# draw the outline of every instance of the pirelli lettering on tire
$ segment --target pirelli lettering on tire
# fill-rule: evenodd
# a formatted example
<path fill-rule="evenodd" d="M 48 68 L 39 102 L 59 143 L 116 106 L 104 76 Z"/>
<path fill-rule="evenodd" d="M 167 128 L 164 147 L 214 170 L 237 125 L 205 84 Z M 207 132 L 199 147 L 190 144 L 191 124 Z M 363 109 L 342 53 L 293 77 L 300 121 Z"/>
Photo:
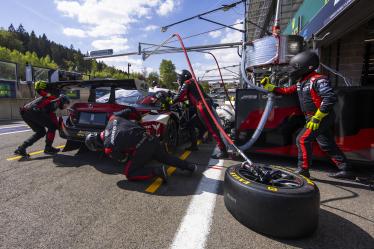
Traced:
<path fill-rule="evenodd" d="M 313 181 L 306 177 L 301 175 L 307 182 L 309 184 L 313 186 L 315 185 Z"/>
<path fill-rule="evenodd" d="M 278 188 L 272 186 L 268 186 L 267 188 L 269 191 L 276 192 L 278 191 Z"/>
<path fill-rule="evenodd" d="M 251 183 L 251 182 L 241 177 L 237 174 L 234 172 L 230 172 L 230 174 L 233 178 L 242 183 L 246 185 L 252 184 Z"/>

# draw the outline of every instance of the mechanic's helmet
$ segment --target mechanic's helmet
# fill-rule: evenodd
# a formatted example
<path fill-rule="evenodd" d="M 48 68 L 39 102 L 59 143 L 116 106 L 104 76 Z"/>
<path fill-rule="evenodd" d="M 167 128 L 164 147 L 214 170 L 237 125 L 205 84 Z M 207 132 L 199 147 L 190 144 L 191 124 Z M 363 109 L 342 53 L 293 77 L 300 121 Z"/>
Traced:
<path fill-rule="evenodd" d="M 186 81 L 192 78 L 192 74 L 187 70 L 186 69 L 182 70 L 181 74 L 178 74 L 177 76 L 177 80 L 180 85 L 181 85 Z"/>
<path fill-rule="evenodd" d="M 91 151 L 99 151 L 103 150 L 103 142 L 100 136 L 100 133 L 90 133 L 86 136 L 85 143 L 86 147 Z"/>
<path fill-rule="evenodd" d="M 293 80 L 299 80 L 303 77 L 317 69 L 319 65 L 319 58 L 317 54 L 311 51 L 305 51 L 298 54 L 291 58 L 290 63 L 289 63 L 292 68 L 292 69 L 289 74 L 289 77 Z"/>
<path fill-rule="evenodd" d="M 59 102 L 60 100 L 59 107 L 60 109 L 64 109 L 66 106 L 70 104 L 70 100 L 69 97 L 63 94 L 60 94 L 59 97 Z"/>

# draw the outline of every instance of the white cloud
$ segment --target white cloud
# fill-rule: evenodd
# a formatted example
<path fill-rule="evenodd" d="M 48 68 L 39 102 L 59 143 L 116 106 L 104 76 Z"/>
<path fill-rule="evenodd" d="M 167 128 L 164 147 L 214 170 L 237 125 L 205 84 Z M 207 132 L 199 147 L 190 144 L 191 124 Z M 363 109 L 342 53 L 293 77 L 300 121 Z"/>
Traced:
<path fill-rule="evenodd" d="M 156 25 L 149 25 L 143 29 L 146 31 L 153 31 L 159 29 L 160 27 Z"/>
<path fill-rule="evenodd" d="M 129 47 L 127 44 L 128 40 L 127 38 L 115 37 L 115 36 L 108 39 L 96 40 L 92 42 L 91 46 L 98 50 L 105 49 L 112 49 L 117 52 L 119 52 L 127 50 Z"/>
<path fill-rule="evenodd" d="M 158 14 L 163 16 L 169 14 L 175 7 L 177 3 L 172 0 L 136 0 L 129 1 L 107 0 L 76 0 L 72 1 L 64 0 L 55 0 L 57 10 L 64 14 L 66 16 L 75 19 L 81 24 L 86 26 L 88 30 L 86 34 L 93 37 L 122 35 L 127 32 L 131 24 L 137 22 L 142 18 L 148 18 L 154 11 Z"/>
<path fill-rule="evenodd" d="M 223 49 L 219 50 L 211 51 L 216 57 L 221 68 L 222 67 L 227 66 L 236 65 L 240 63 L 240 58 L 237 53 L 237 48 L 230 48 L 228 49 Z M 242 33 L 235 30 L 230 29 L 226 28 L 221 34 L 220 43 L 224 43 L 239 42 L 242 40 Z M 208 69 L 217 68 L 213 60 L 212 63 L 211 63 L 198 67 L 200 75 L 204 74 L 205 70 Z M 208 54 L 204 54 L 205 59 L 212 60 L 212 56 Z M 243 24 L 238 24 L 233 27 L 240 29 L 243 29 Z M 211 73 L 205 75 L 218 75 L 218 71 L 212 71 Z M 232 74 L 225 70 L 222 70 L 222 74 Z M 233 68 L 229 70 L 237 72 L 239 68 Z M 241 22 L 241 20 L 236 20 L 236 23 Z"/>
<path fill-rule="evenodd" d="M 222 34 L 223 33 L 219 30 L 215 31 L 213 31 L 208 34 L 213 38 L 217 38 L 221 36 Z"/>
<path fill-rule="evenodd" d="M 174 2 L 173 0 L 167 0 L 162 3 L 161 4 L 158 9 L 157 12 L 159 15 L 164 16 L 168 14 L 173 11 L 174 7 L 175 7 Z"/>
<path fill-rule="evenodd" d="M 71 28 L 64 28 L 63 31 L 64 34 L 68 36 L 72 36 L 82 38 L 86 37 L 86 33 L 85 31 L 81 29 Z"/>
<path fill-rule="evenodd" d="M 130 68 L 131 72 L 137 72 L 142 73 L 143 69 L 144 69 L 143 62 L 141 59 L 135 59 L 128 56 L 124 56 L 122 57 L 118 57 L 101 59 L 99 60 L 104 62 L 108 65 L 113 66 L 118 69 L 120 69 L 127 72 L 128 68 L 127 68 L 128 63 L 132 64 Z"/>
<path fill-rule="evenodd" d="M 225 30 L 225 34 L 223 38 L 221 39 L 221 43 L 225 43 L 238 42 L 242 40 L 242 33 L 238 31 L 232 29 L 226 28 Z M 232 27 L 234 27 L 238 29 L 244 29 L 243 24 L 237 24 Z M 236 20 L 235 24 L 236 23 L 241 22 L 241 20 Z"/>

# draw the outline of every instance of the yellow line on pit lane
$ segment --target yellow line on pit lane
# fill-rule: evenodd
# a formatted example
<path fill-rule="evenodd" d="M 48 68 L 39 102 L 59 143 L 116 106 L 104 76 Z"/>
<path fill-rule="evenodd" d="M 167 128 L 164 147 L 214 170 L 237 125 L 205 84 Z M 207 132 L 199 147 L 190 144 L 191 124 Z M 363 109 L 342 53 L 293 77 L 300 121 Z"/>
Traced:
<path fill-rule="evenodd" d="M 149 186 L 148 187 L 145 191 L 145 192 L 152 193 L 156 192 L 160 186 L 161 186 L 163 181 L 162 178 L 158 177 L 157 177 L 155 181 Z M 184 151 L 180 157 L 179 158 L 179 159 L 184 160 L 191 154 L 191 151 L 187 151 L 189 150 L 185 151 Z M 169 166 L 167 170 L 168 177 L 169 176 L 170 176 L 176 171 L 176 167 L 170 166 Z M 199 139 L 197 143 L 199 145 L 201 142 Z"/>
<path fill-rule="evenodd" d="M 157 190 L 161 185 L 163 181 L 162 178 L 158 177 L 156 179 L 145 191 L 149 193 L 153 193 L 157 191 Z M 167 172 L 168 176 L 170 176 L 175 172 L 176 168 L 177 167 L 170 166 L 169 168 L 168 166 Z M 179 158 L 179 159 L 184 160 L 191 154 L 191 151 L 184 151 L 184 152 Z"/>
<path fill-rule="evenodd" d="M 39 150 L 41 151 L 37 151 L 29 153 L 30 156 L 40 154 L 44 152 L 44 150 Z M 20 159 L 23 157 L 19 156 L 14 156 L 16 157 L 7 158 L 7 161 L 11 161 Z M 61 146 L 57 146 L 56 148 L 60 148 L 61 149 L 65 147 L 65 145 L 59 145 Z"/>

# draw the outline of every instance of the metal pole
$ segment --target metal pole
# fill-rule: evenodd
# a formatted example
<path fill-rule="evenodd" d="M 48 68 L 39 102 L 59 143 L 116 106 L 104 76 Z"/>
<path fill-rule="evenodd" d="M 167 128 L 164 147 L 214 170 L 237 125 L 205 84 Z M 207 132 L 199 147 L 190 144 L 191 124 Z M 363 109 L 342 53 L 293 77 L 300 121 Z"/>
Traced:
<path fill-rule="evenodd" d="M 279 25 L 279 20 L 280 10 L 281 4 L 281 0 L 277 0 L 276 13 L 274 23 L 274 27 L 278 27 Z"/>
<path fill-rule="evenodd" d="M 128 78 L 130 78 L 130 69 L 131 65 L 132 64 L 128 63 Z"/>
<path fill-rule="evenodd" d="M 247 10 L 247 1 L 251 1 L 249 0 L 244 0 L 244 10 L 245 8 L 244 13 L 244 34 L 243 38 L 244 38 L 243 42 L 246 43 L 247 41 L 247 13 L 248 15 Z"/>

